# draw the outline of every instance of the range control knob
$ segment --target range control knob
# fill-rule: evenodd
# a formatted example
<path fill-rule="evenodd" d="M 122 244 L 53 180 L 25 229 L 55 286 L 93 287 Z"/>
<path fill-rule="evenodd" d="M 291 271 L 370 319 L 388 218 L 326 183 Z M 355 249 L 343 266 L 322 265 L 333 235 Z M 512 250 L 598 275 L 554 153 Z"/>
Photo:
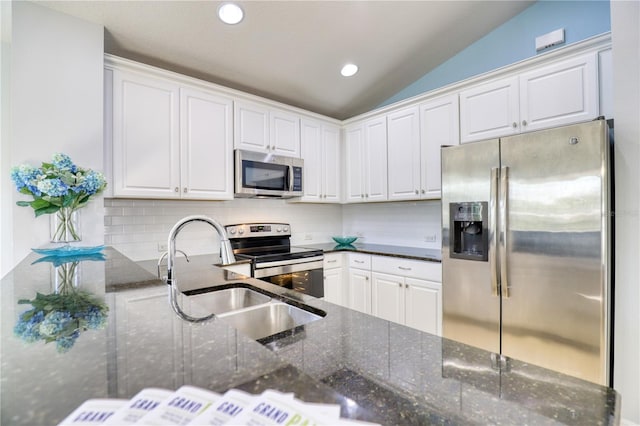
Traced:
<path fill-rule="evenodd" d="M 234 227 L 232 227 L 228 229 L 228 233 L 232 235 L 235 235 L 236 231 L 236 228 Z"/>
<path fill-rule="evenodd" d="M 277 233 L 278 232 L 282 232 L 282 227 L 278 226 L 276 228 Z"/>
<path fill-rule="evenodd" d="M 241 227 L 238 231 L 238 232 L 240 235 L 244 234 L 244 229 L 242 228 Z"/>
<path fill-rule="evenodd" d="M 283 232 L 289 232 L 289 228 L 290 227 L 286 226 L 283 228 Z"/>

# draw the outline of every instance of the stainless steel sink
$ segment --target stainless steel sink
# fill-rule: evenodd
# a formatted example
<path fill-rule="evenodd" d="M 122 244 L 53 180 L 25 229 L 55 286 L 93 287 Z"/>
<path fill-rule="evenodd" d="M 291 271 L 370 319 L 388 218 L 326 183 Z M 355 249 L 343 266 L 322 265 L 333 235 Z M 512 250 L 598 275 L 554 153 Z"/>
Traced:
<path fill-rule="evenodd" d="M 245 308 L 264 304 L 270 301 L 271 297 L 253 290 L 243 287 L 235 287 L 221 290 L 212 291 L 207 293 L 192 296 L 198 304 L 210 312 L 219 315 L 227 312 L 240 310 Z"/>
<path fill-rule="evenodd" d="M 323 318 L 323 316 L 285 303 L 273 301 L 269 303 L 240 310 L 228 312 L 217 316 L 218 317 L 240 331 L 248 337 L 258 340 L 285 331 L 296 328 L 297 327 Z"/>

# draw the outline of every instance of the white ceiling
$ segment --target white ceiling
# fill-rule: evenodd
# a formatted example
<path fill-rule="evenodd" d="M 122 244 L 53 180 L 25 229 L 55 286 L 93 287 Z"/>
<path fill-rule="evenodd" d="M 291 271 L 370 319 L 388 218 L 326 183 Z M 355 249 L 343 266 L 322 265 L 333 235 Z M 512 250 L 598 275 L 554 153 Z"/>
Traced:
<path fill-rule="evenodd" d="M 344 119 L 372 109 L 475 41 L 531 5 L 532 1 L 265 1 L 238 1 L 245 11 L 245 18 L 237 27 L 224 24 L 215 18 L 219 1 L 85 1 L 35 1 L 44 6 L 105 26 L 105 52 L 189 75 L 340 119 Z M 359 64 L 360 72 L 351 78 L 341 77 L 339 70 L 347 61 Z"/>

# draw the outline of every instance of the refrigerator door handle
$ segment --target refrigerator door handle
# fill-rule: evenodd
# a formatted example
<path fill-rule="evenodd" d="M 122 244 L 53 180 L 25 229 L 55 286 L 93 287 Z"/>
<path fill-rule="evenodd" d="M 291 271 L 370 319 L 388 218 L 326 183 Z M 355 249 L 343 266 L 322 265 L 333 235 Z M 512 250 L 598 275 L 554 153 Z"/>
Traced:
<path fill-rule="evenodd" d="M 500 182 L 499 195 L 499 233 L 500 233 L 498 242 L 499 246 L 500 287 L 503 298 L 509 298 L 508 270 L 507 269 L 507 254 L 508 250 L 507 233 L 508 190 L 509 174 L 509 167 L 504 166 L 500 168 L 499 178 Z"/>
<path fill-rule="evenodd" d="M 497 232 L 498 220 L 498 208 L 497 204 L 498 200 L 499 170 L 498 168 L 492 168 L 491 171 L 490 197 L 489 206 L 489 212 L 488 237 L 489 241 L 488 256 L 491 278 L 491 290 L 492 296 L 500 297 L 500 292 L 498 272 L 497 252 L 496 254 L 498 234 Z"/>

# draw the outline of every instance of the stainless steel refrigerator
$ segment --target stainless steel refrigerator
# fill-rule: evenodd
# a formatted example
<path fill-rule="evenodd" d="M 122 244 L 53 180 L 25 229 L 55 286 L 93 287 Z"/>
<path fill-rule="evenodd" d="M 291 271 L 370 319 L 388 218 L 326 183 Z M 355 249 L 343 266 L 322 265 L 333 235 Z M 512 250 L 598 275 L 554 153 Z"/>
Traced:
<path fill-rule="evenodd" d="M 604 385 L 610 385 L 612 229 L 609 127 L 604 119 L 591 122 L 451 147 L 442 147 L 443 333 L 444 337 Z"/>

